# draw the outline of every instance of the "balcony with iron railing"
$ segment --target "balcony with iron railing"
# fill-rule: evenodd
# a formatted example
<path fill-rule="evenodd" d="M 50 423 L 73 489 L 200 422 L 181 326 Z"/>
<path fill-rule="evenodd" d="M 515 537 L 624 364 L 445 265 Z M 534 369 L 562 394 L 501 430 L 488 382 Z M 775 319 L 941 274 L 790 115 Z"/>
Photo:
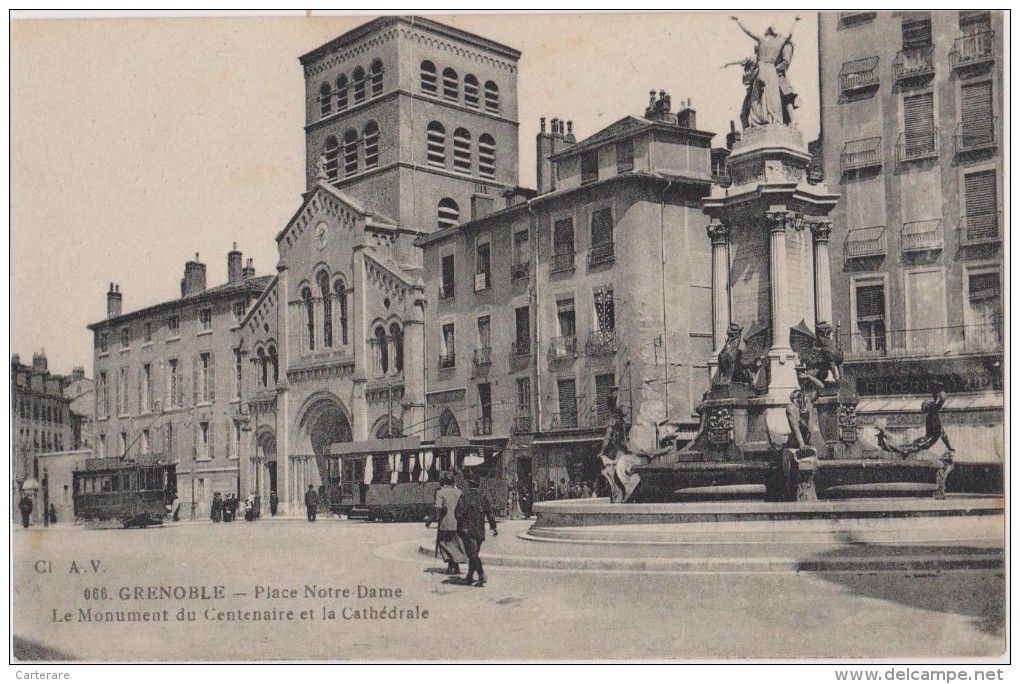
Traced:
<path fill-rule="evenodd" d="M 530 262 L 524 262 L 522 263 L 512 264 L 511 269 L 511 279 L 512 281 L 527 279 L 530 273 Z"/>
<path fill-rule="evenodd" d="M 474 434 L 477 436 L 483 436 L 492 435 L 492 420 L 491 416 L 485 416 L 475 419 Z"/>
<path fill-rule="evenodd" d="M 1002 212 L 987 213 L 973 214 L 961 217 L 960 230 L 960 244 L 964 246 L 1001 242 L 1003 237 L 1001 226 L 1002 222 Z"/>
<path fill-rule="evenodd" d="M 884 256 L 887 252 L 885 226 L 875 226 L 871 227 L 852 229 L 848 231 L 844 245 L 844 255 L 846 259 L 867 257 Z"/>
<path fill-rule="evenodd" d="M 893 65 L 893 77 L 896 82 L 908 81 L 933 77 L 935 72 L 935 66 L 933 56 L 933 45 L 902 50 L 898 53 Z"/>
<path fill-rule="evenodd" d="M 615 329 L 604 329 L 590 331 L 585 347 L 587 356 L 593 356 L 613 354 L 617 352 L 617 335 Z"/>
<path fill-rule="evenodd" d="M 848 11 L 844 12 L 839 12 L 839 22 L 841 26 L 847 27 L 866 23 L 872 21 L 876 18 L 877 12 L 873 11 Z"/>
<path fill-rule="evenodd" d="M 517 358 L 530 356 L 532 347 L 530 339 L 519 340 L 512 341 L 511 346 L 511 357 Z"/>
<path fill-rule="evenodd" d="M 951 68 L 956 69 L 989 64 L 994 61 L 994 31 L 988 30 L 963 36 L 954 40 L 954 45 L 949 55 Z"/>
<path fill-rule="evenodd" d="M 963 121 L 957 126 L 954 137 L 955 154 L 957 157 L 993 151 L 998 147 L 998 117 L 988 117 L 977 121 Z"/>
<path fill-rule="evenodd" d="M 492 362 L 491 357 L 492 347 L 482 347 L 474 350 L 473 355 L 473 362 L 475 367 L 479 367 L 491 365 Z"/>
<path fill-rule="evenodd" d="M 456 364 L 455 353 L 451 352 L 444 354 L 440 354 L 438 358 L 438 365 L 440 369 L 445 369 L 454 368 Z"/>
<path fill-rule="evenodd" d="M 577 411 L 573 412 L 561 412 L 553 413 L 550 417 L 550 430 L 563 429 L 568 429 L 582 427 L 579 421 Z"/>
<path fill-rule="evenodd" d="M 904 223 L 901 232 L 901 251 L 905 253 L 910 252 L 931 251 L 942 250 L 944 242 L 942 219 L 927 220 Z"/>
<path fill-rule="evenodd" d="M 532 431 L 532 419 L 530 415 L 528 416 L 515 416 L 513 423 L 513 433 L 526 433 Z"/>
<path fill-rule="evenodd" d="M 571 359 L 577 357 L 577 340 L 575 336 L 560 336 L 550 338 L 550 356 L 553 360 L 564 359 Z"/>
<path fill-rule="evenodd" d="M 852 94 L 857 92 L 875 88 L 879 85 L 879 72 L 878 68 L 879 58 L 875 56 L 844 63 L 839 74 L 839 90 L 845 94 Z"/>
<path fill-rule="evenodd" d="M 588 266 L 590 267 L 614 262 L 615 256 L 615 250 L 614 243 L 612 241 L 592 244 L 588 251 Z"/>
<path fill-rule="evenodd" d="M 575 269 L 575 256 L 574 252 L 567 252 L 563 253 L 556 253 L 551 256 L 550 263 L 550 273 L 556 273 L 568 271 Z"/>
<path fill-rule="evenodd" d="M 844 173 L 882 166 L 882 137 L 876 137 L 846 142 L 840 156 L 841 173 Z"/>
<path fill-rule="evenodd" d="M 912 134 L 902 133 L 896 146 L 897 160 L 899 165 L 938 158 L 938 135 L 933 132 L 929 134 Z"/>
<path fill-rule="evenodd" d="M 848 348 L 844 348 L 844 358 L 849 361 L 888 358 L 920 358 L 941 357 L 956 354 L 999 352 L 1003 347 L 1002 327 L 998 324 L 980 324 L 974 325 L 910 329 L 868 334 L 862 333 L 851 333 Z"/>

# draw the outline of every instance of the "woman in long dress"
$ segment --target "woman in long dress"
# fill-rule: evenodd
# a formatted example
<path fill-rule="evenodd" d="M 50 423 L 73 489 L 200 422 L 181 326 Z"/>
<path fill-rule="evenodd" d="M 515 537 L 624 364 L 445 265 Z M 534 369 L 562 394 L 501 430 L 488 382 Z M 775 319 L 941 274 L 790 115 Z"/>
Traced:
<path fill-rule="evenodd" d="M 776 123 L 789 124 L 791 119 L 786 111 L 786 103 L 792 104 L 795 95 L 786 80 L 786 70 L 792 57 L 792 45 L 791 40 L 793 28 L 783 36 L 778 35 L 772 27 L 768 27 L 763 36 L 758 36 L 745 27 L 737 17 L 731 17 L 746 34 L 757 42 L 755 50 L 757 62 L 754 82 L 749 85 L 751 95 L 750 109 L 748 120 L 750 127 Z M 797 16 L 794 25 L 801 19 Z"/>

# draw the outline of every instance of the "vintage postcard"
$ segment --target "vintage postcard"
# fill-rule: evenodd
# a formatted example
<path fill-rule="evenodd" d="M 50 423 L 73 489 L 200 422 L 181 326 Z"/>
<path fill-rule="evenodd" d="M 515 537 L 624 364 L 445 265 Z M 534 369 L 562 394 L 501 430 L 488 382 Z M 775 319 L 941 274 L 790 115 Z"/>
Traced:
<path fill-rule="evenodd" d="M 16 16 L 11 20 L 11 656 L 23 672 L 51 663 L 698 661 L 829 662 L 836 678 L 935 679 L 966 665 L 971 678 L 1000 678 L 1008 660 L 1005 515 L 1006 92 L 1003 11 L 744 12 L 123 18 Z"/>

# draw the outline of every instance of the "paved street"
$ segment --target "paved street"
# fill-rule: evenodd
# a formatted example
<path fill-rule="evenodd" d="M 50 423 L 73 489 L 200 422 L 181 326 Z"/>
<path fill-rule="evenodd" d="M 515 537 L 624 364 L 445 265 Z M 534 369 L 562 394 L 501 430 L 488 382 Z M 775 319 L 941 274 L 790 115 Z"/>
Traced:
<path fill-rule="evenodd" d="M 146 530 L 86 530 L 69 526 L 14 532 L 14 634 L 19 647 L 72 659 L 179 660 L 311 659 L 316 660 L 646 658 L 681 659 L 831 657 L 993 657 L 1003 650 L 1003 575 L 996 570 L 794 573 L 654 573 L 545 570 L 491 566 L 487 588 L 462 587 L 444 583 L 440 562 L 417 552 L 418 546 L 430 546 L 435 534 L 419 525 L 362 523 L 322 519 L 313 525 L 299 520 L 225 524 L 191 523 Z M 492 553 L 524 542 L 514 536 L 528 525 L 517 520 L 502 524 L 500 538 L 485 543 Z M 376 591 L 378 598 L 358 598 L 359 586 Z M 115 622 L 143 616 L 168 622 Z"/>

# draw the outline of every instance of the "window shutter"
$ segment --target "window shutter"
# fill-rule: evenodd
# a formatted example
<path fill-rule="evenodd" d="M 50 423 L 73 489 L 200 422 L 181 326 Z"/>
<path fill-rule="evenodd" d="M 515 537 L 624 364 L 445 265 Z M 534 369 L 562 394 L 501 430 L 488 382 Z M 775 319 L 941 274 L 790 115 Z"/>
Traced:
<path fill-rule="evenodd" d="M 216 385 L 215 380 L 215 352 L 209 352 L 209 369 L 208 380 L 209 386 L 207 389 L 207 396 L 209 401 L 214 402 L 215 400 L 215 389 Z"/>
<path fill-rule="evenodd" d="M 193 356 L 193 373 L 192 377 L 193 381 L 192 389 L 193 399 L 193 404 L 197 405 L 199 401 L 199 392 L 198 369 L 199 356 Z"/>
<path fill-rule="evenodd" d="M 870 318 L 875 317 L 880 318 L 884 318 L 885 311 L 884 292 L 884 286 L 880 285 L 858 287 L 856 300 L 857 314 L 858 319 Z"/>
<path fill-rule="evenodd" d="M 208 451 L 207 456 L 211 458 L 215 457 L 215 427 L 214 423 L 210 422 L 207 429 L 208 441 Z"/>
<path fill-rule="evenodd" d="M 614 375 L 595 375 L 596 409 L 596 417 L 599 424 L 604 424 L 608 422 L 611 416 L 609 410 L 608 401 L 614 381 Z"/>
<path fill-rule="evenodd" d="M 143 401 L 143 368 L 139 366 L 137 377 L 137 398 L 138 414 L 143 413 L 145 408 Z"/>
<path fill-rule="evenodd" d="M 969 275 L 969 300 L 974 301 L 1000 297 L 1000 281 L 998 272 Z"/>
<path fill-rule="evenodd" d="M 612 244 L 613 240 L 613 222 L 611 210 L 607 208 L 597 210 L 592 213 L 591 224 L 591 239 L 592 245 L 599 245 Z"/>
<path fill-rule="evenodd" d="M 997 203 L 996 180 L 994 170 L 965 175 L 965 198 L 966 212 L 968 216 L 984 214 L 991 214 L 997 212 Z"/>
<path fill-rule="evenodd" d="M 193 458 L 197 458 L 201 428 L 200 424 L 196 423 L 194 426 L 193 435 L 193 445 L 192 454 Z"/>
<path fill-rule="evenodd" d="M 904 51 L 913 48 L 926 47 L 932 45 L 932 37 L 930 13 L 926 12 L 911 12 L 906 14 L 902 21 L 902 42 Z"/>
<path fill-rule="evenodd" d="M 121 384 L 118 373 L 118 377 L 114 384 L 114 406 L 115 410 L 118 414 L 122 413 L 120 401 L 120 386 Z"/>
<path fill-rule="evenodd" d="M 992 86 L 991 82 L 982 82 L 961 86 L 961 114 L 963 145 L 967 147 L 971 147 L 992 142 L 994 133 L 993 128 Z"/>
<path fill-rule="evenodd" d="M 907 155 L 921 154 L 934 149 L 934 128 L 933 97 L 932 93 L 924 93 L 919 95 L 904 98 L 905 143 Z"/>
<path fill-rule="evenodd" d="M 576 426 L 577 420 L 576 387 L 575 379 L 557 379 L 558 399 L 561 427 L 569 427 Z"/>
<path fill-rule="evenodd" d="M 554 229 L 554 254 L 568 254 L 574 252 L 574 241 L 573 218 L 567 218 L 555 222 Z"/>
<path fill-rule="evenodd" d="M 232 420 L 228 416 L 224 422 L 225 432 L 224 451 L 227 456 L 235 456 L 237 455 L 234 450 L 235 446 L 231 429 L 232 425 Z"/>

